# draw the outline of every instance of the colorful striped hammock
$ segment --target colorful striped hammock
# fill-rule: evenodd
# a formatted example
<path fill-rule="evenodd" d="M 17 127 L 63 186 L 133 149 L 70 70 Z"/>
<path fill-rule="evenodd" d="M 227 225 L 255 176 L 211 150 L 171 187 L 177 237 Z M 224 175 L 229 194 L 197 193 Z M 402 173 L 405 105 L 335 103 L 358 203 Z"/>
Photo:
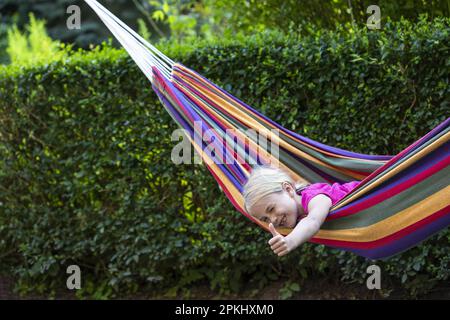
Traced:
<path fill-rule="evenodd" d="M 449 150 L 450 122 L 448 118 L 428 133 L 395 156 L 360 154 L 325 145 L 284 128 L 194 71 L 171 60 L 137 34 L 95 0 L 85 0 L 97 14 L 130 55 L 151 82 L 154 90 L 167 111 L 178 125 L 185 130 L 190 141 L 221 188 L 237 210 L 268 232 L 268 225 L 248 215 L 243 207 L 242 188 L 253 167 L 262 164 L 274 164 L 286 170 L 296 179 L 311 183 L 320 182 L 344 182 L 360 179 L 361 184 L 333 207 L 320 230 L 309 242 L 346 250 L 371 259 L 385 259 L 413 247 L 450 224 L 450 154 Z M 268 152 L 268 146 L 249 133 L 249 129 L 265 134 L 271 142 L 278 146 L 277 157 Z M 210 134 L 208 141 L 200 138 L 208 129 Z M 217 161 L 231 156 L 234 161 Z M 279 229 L 282 234 L 288 234 L 290 229 Z M 233 130 L 234 135 L 230 136 L 227 130 Z"/>

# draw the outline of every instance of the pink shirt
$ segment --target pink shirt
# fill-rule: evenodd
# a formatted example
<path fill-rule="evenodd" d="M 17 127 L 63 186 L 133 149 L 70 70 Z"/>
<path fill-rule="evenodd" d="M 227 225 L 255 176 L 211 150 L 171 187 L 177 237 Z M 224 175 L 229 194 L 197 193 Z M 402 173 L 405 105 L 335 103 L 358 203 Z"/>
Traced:
<path fill-rule="evenodd" d="M 305 213 L 308 214 L 308 204 L 310 200 L 314 197 L 319 194 L 324 194 L 331 198 L 332 206 L 344 197 L 360 183 L 359 181 L 353 181 L 346 183 L 342 184 L 338 183 L 333 183 L 332 185 L 325 183 L 317 183 L 311 184 L 300 190 L 296 192 L 301 195 L 301 203 Z"/>

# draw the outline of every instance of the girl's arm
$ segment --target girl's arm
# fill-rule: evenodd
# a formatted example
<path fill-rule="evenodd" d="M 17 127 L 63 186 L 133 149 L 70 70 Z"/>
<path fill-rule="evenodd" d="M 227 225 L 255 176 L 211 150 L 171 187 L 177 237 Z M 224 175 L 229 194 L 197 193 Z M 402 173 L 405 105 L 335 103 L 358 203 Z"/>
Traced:
<path fill-rule="evenodd" d="M 312 198 L 308 205 L 308 215 L 299 222 L 291 232 L 285 237 L 278 233 L 272 224 L 268 225 L 273 237 L 269 242 L 271 248 L 277 256 L 282 256 L 290 252 L 314 236 L 319 230 L 322 224 L 326 218 L 332 205 L 331 199 L 327 196 L 323 194 L 319 194 Z"/>

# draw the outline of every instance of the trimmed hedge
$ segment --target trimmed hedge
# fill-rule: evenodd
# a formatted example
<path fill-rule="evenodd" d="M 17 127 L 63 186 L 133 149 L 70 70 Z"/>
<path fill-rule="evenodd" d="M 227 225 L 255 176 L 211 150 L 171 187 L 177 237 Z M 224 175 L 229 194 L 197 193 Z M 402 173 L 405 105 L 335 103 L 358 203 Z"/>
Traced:
<path fill-rule="evenodd" d="M 267 247 L 268 235 L 234 210 L 204 165 L 174 165 L 169 158 L 175 143 L 169 138 L 176 126 L 157 99 L 147 79 L 123 51 L 105 47 L 91 52 L 78 52 L 63 60 L 26 69 L 4 67 L 0 72 L 0 271 L 15 276 L 19 292 L 42 292 L 52 295 L 65 288 L 67 265 L 76 264 L 82 268 L 82 290 L 77 293 L 79 297 L 107 298 L 142 292 L 176 293 L 203 281 L 221 293 L 261 288 L 274 280 L 294 279 L 301 282 L 311 277 L 339 278 L 343 282 L 365 282 L 367 265 L 375 263 L 350 253 L 308 243 L 280 260 Z M 281 124 L 315 140 L 353 151 L 377 154 L 396 154 L 449 116 L 450 19 L 422 20 L 415 25 L 405 21 L 384 24 L 382 30 L 357 29 L 354 34 L 342 29 L 332 32 L 316 32 L 305 38 L 268 33 L 245 39 L 221 40 L 207 44 L 200 42 L 189 47 L 166 43 L 160 45 L 163 52 L 199 72 Z M 450 233 L 444 230 L 420 245 L 386 261 L 376 261 L 383 273 L 383 295 L 400 288 L 413 296 L 427 291 L 449 279 Z"/>

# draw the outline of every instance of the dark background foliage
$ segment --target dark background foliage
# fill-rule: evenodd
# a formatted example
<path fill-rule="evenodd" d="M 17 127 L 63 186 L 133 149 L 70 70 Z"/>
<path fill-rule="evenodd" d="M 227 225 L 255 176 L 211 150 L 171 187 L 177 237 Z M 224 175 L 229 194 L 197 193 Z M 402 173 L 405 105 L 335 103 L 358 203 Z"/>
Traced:
<path fill-rule="evenodd" d="M 329 1 L 301 0 L 186 0 L 100 0 L 99 2 L 136 31 L 138 26 L 137 20 L 141 19 L 150 31 L 152 41 L 173 36 L 173 31 L 166 18 L 171 14 L 174 18 L 189 17 L 196 21 L 195 31 L 198 36 L 205 36 L 200 30 L 205 26 L 218 36 L 227 33 L 234 34 L 241 32 L 248 34 L 258 33 L 262 30 L 274 29 L 286 32 L 292 27 L 297 28 L 303 33 L 309 33 L 309 24 L 325 29 L 334 29 L 338 26 L 352 23 L 360 26 L 365 24 L 369 15 L 366 11 L 373 1 L 365 0 L 337 0 Z M 29 21 L 29 13 L 33 12 L 36 18 L 46 20 L 49 35 L 54 39 L 73 44 L 77 47 L 88 48 L 89 44 L 99 44 L 112 36 L 90 7 L 82 0 L 0 0 L 0 63 L 8 63 L 8 58 L 4 51 L 6 45 L 6 29 L 15 22 L 22 30 Z M 446 0 L 400 0 L 396 1 L 380 0 L 376 3 L 381 9 L 382 24 L 388 17 L 394 21 L 404 18 L 415 22 L 421 14 L 427 14 L 431 18 L 442 16 L 450 17 L 450 3 Z M 66 11 L 69 5 L 78 5 L 81 9 L 81 29 L 69 30 L 66 26 L 66 19 L 70 16 Z M 165 12 L 163 21 L 153 18 L 154 11 L 161 10 L 163 3 L 168 4 L 169 12 Z M 120 45 L 114 40 L 114 46 Z"/>

